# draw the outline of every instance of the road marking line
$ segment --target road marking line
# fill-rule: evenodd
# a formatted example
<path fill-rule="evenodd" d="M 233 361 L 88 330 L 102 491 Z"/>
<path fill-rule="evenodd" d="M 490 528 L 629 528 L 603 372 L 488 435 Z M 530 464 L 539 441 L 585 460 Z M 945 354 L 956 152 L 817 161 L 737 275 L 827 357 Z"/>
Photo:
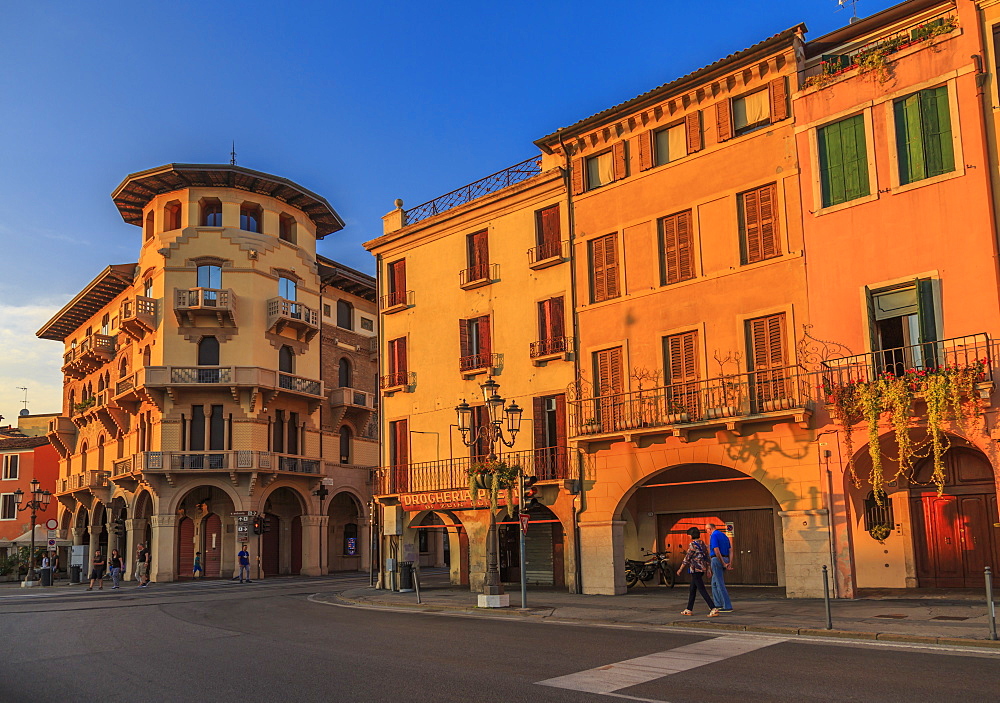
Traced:
<path fill-rule="evenodd" d="M 541 685 L 600 694 L 609 694 L 615 691 L 747 653 L 786 641 L 787 638 L 760 637 L 751 639 L 745 636 L 723 636 L 712 639 L 567 675 L 536 682 Z"/>

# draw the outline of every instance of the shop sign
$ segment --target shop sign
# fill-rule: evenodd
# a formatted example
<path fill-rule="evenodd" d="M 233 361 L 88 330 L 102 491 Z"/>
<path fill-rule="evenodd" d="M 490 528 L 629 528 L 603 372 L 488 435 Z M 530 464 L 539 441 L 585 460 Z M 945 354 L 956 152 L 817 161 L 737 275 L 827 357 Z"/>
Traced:
<path fill-rule="evenodd" d="M 489 504 L 489 498 L 488 491 L 480 490 L 478 499 L 474 505 L 469 489 L 452 489 L 454 490 L 434 491 L 415 493 L 405 493 L 400 495 L 400 503 L 403 509 L 407 511 L 438 510 L 458 510 L 488 508 Z M 501 490 L 498 495 L 498 505 L 506 505 L 505 491 Z"/>

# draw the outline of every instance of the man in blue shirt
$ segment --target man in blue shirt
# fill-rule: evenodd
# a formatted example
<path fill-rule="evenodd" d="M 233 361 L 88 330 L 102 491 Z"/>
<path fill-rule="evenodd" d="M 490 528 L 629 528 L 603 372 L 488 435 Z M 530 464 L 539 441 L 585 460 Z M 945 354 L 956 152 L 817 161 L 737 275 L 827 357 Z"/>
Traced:
<path fill-rule="evenodd" d="M 733 559 L 731 543 L 725 531 L 717 530 L 715 524 L 709 523 L 705 526 L 710 533 L 709 551 L 711 555 L 712 575 L 712 592 L 713 600 L 722 612 L 732 612 L 733 609 L 725 583 L 725 571 L 733 568 Z"/>
<path fill-rule="evenodd" d="M 251 583 L 250 576 L 250 557 L 245 544 L 244 544 L 238 553 L 239 571 L 239 579 L 240 583 L 244 583 L 244 573 L 245 575 L 245 583 Z"/>

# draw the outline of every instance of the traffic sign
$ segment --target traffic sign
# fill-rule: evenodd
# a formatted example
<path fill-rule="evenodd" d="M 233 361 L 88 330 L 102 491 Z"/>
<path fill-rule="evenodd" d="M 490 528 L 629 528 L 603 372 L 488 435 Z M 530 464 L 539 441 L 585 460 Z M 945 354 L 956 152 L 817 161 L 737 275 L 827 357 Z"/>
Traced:
<path fill-rule="evenodd" d="M 257 514 L 256 511 L 234 511 L 229 514 L 233 517 L 246 516 L 253 516 Z"/>
<path fill-rule="evenodd" d="M 47 538 L 51 541 L 57 538 L 57 534 L 55 530 L 48 530 L 47 537 Z"/>
<path fill-rule="evenodd" d="M 58 524 L 57 519 L 51 518 L 46 521 L 45 526 L 48 530 L 55 530 L 58 528 Z"/>
<path fill-rule="evenodd" d="M 530 514 L 522 512 L 523 513 L 519 513 L 519 519 L 521 527 L 522 532 L 526 535 L 528 531 L 528 526 L 530 518 Z"/>
<path fill-rule="evenodd" d="M 48 549 L 51 551 L 56 549 L 56 540 L 54 539 L 49 539 L 48 542 Z"/>

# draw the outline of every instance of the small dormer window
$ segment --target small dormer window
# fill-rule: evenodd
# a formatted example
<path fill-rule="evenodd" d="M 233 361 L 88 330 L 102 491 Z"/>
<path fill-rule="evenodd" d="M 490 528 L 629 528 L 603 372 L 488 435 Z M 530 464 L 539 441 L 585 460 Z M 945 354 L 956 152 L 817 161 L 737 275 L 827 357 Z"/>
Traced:
<path fill-rule="evenodd" d="M 200 220 L 201 226 L 222 227 L 222 204 L 218 199 L 212 198 L 207 198 L 202 201 L 201 206 L 201 216 Z"/>
<path fill-rule="evenodd" d="M 154 236 L 154 225 L 155 219 L 153 210 L 150 210 L 146 215 L 144 231 L 144 239 L 148 241 Z"/>
<path fill-rule="evenodd" d="M 260 206 L 252 203 L 245 203 L 241 206 L 240 213 L 240 229 L 245 231 L 257 233 L 261 232 L 262 211 Z"/>
<path fill-rule="evenodd" d="M 286 214 L 282 214 L 279 219 L 279 238 L 284 241 L 294 244 L 296 243 L 295 230 L 295 218 Z"/>

